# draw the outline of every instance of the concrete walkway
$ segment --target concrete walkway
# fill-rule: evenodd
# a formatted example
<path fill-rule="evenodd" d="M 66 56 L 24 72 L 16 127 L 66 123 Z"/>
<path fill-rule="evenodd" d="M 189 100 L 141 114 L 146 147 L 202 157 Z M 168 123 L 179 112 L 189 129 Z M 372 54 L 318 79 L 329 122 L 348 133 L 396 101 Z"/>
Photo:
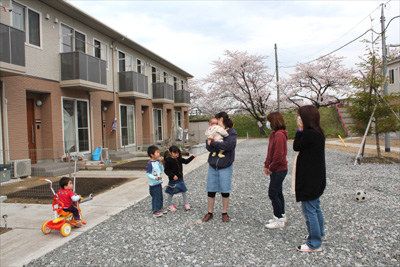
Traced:
<path fill-rule="evenodd" d="M 54 214 L 52 210 L 51 205 L 0 203 L 1 213 L 1 225 L 4 226 L 3 215 L 7 214 L 7 227 L 14 229 L 0 236 L 0 267 L 22 266 L 28 263 L 32 260 L 38 258 L 59 247 L 93 227 L 105 221 L 112 216 L 147 197 L 149 195 L 148 182 L 145 171 L 78 171 L 76 177 L 111 178 L 109 177 L 124 178 L 139 178 L 102 194 L 90 201 L 81 204 L 82 214 L 87 225 L 80 228 L 74 228 L 68 237 L 63 237 L 59 231 L 54 231 L 47 235 L 43 235 L 41 228 L 44 222 L 54 218 Z M 199 167 L 207 162 L 208 152 L 198 156 L 189 164 L 184 166 L 184 175 Z M 164 174 L 163 186 L 169 182 Z"/>

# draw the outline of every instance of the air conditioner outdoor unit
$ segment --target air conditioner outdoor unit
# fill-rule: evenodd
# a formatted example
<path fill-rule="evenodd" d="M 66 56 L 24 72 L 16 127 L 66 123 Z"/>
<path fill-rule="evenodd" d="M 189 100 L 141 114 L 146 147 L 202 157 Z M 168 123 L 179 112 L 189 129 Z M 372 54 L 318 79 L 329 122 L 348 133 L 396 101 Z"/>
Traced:
<path fill-rule="evenodd" d="M 11 176 L 15 178 L 19 177 L 23 177 L 30 176 L 31 174 L 31 160 L 29 159 L 22 159 L 20 160 L 14 160 L 12 169 L 13 171 L 13 176 Z"/>

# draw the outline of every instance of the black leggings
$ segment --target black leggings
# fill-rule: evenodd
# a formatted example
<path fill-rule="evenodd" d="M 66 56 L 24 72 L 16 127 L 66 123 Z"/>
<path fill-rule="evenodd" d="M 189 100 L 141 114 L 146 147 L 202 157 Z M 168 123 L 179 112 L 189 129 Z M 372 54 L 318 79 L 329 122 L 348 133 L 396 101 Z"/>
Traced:
<path fill-rule="evenodd" d="M 208 197 L 213 198 L 215 198 L 216 194 L 216 192 L 208 192 Z M 221 193 L 221 196 L 224 198 L 229 198 L 230 193 Z"/>

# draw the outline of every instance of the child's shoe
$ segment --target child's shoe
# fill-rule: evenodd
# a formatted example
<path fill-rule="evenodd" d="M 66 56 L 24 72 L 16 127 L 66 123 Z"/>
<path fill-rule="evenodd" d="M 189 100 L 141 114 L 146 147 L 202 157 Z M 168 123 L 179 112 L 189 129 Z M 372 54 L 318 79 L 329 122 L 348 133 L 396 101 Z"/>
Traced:
<path fill-rule="evenodd" d="M 81 220 L 77 220 L 76 222 L 75 220 L 75 225 L 74 226 L 78 228 L 82 227 L 82 221 Z"/>
<path fill-rule="evenodd" d="M 213 157 L 216 156 L 216 152 L 213 152 L 211 156 Z"/>
<path fill-rule="evenodd" d="M 297 247 L 297 250 L 301 252 L 322 252 L 322 247 L 315 249 L 310 248 L 307 244 L 303 244 L 303 245 Z"/>
<path fill-rule="evenodd" d="M 166 210 L 163 208 L 162 207 L 159 211 L 161 212 L 159 213 L 166 214 L 167 214 L 167 210 Z"/>
<path fill-rule="evenodd" d="M 153 212 L 153 217 L 162 217 L 163 215 L 160 211 L 157 211 Z"/>
<path fill-rule="evenodd" d="M 219 159 L 220 158 L 224 158 L 226 156 L 223 154 L 218 154 Z"/>
<path fill-rule="evenodd" d="M 167 209 L 172 212 L 176 212 L 177 211 L 175 207 L 172 205 L 170 205 L 170 207 L 169 205 Z"/>
<path fill-rule="evenodd" d="M 191 208 L 189 204 L 185 204 L 184 206 L 185 210 L 190 210 Z"/>
<path fill-rule="evenodd" d="M 273 215 L 273 219 L 268 220 L 268 223 L 271 223 L 277 220 L 278 220 L 278 218 L 274 216 Z M 286 224 L 287 220 L 287 219 L 285 214 L 282 214 L 283 220 Z"/>
<path fill-rule="evenodd" d="M 265 225 L 266 228 L 271 229 L 281 228 L 285 226 L 284 218 L 281 218 L 275 221 Z"/>

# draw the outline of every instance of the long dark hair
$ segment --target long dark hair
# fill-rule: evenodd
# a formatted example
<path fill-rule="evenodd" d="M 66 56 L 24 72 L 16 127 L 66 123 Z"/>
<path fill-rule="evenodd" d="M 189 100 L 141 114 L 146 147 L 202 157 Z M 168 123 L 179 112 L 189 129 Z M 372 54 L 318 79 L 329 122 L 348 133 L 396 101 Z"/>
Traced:
<path fill-rule="evenodd" d="M 325 139 L 325 134 L 323 128 L 321 127 L 320 120 L 320 114 L 317 108 L 313 105 L 307 105 L 303 106 L 298 109 L 298 113 L 303 123 L 303 128 L 304 130 L 308 129 L 312 129 L 316 131 L 321 133 L 324 137 Z"/>
<path fill-rule="evenodd" d="M 268 114 L 267 119 L 270 123 L 271 124 L 271 128 L 275 131 L 277 131 L 281 129 L 284 130 L 286 130 L 285 122 L 281 113 L 277 112 L 273 112 L 273 113 Z"/>
<path fill-rule="evenodd" d="M 226 128 L 231 128 L 233 127 L 233 123 L 231 119 L 230 119 L 228 114 L 225 112 L 220 112 L 215 115 L 215 119 L 216 118 L 218 119 L 223 118 L 223 123 Z"/>
<path fill-rule="evenodd" d="M 169 153 L 178 153 L 178 160 L 182 159 L 182 153 L 178 146 L 173 145 L 171 146 L 170 146 L 168 150 L 165 152 L 164 157 L 169 157 L 172 155 Z"/>

